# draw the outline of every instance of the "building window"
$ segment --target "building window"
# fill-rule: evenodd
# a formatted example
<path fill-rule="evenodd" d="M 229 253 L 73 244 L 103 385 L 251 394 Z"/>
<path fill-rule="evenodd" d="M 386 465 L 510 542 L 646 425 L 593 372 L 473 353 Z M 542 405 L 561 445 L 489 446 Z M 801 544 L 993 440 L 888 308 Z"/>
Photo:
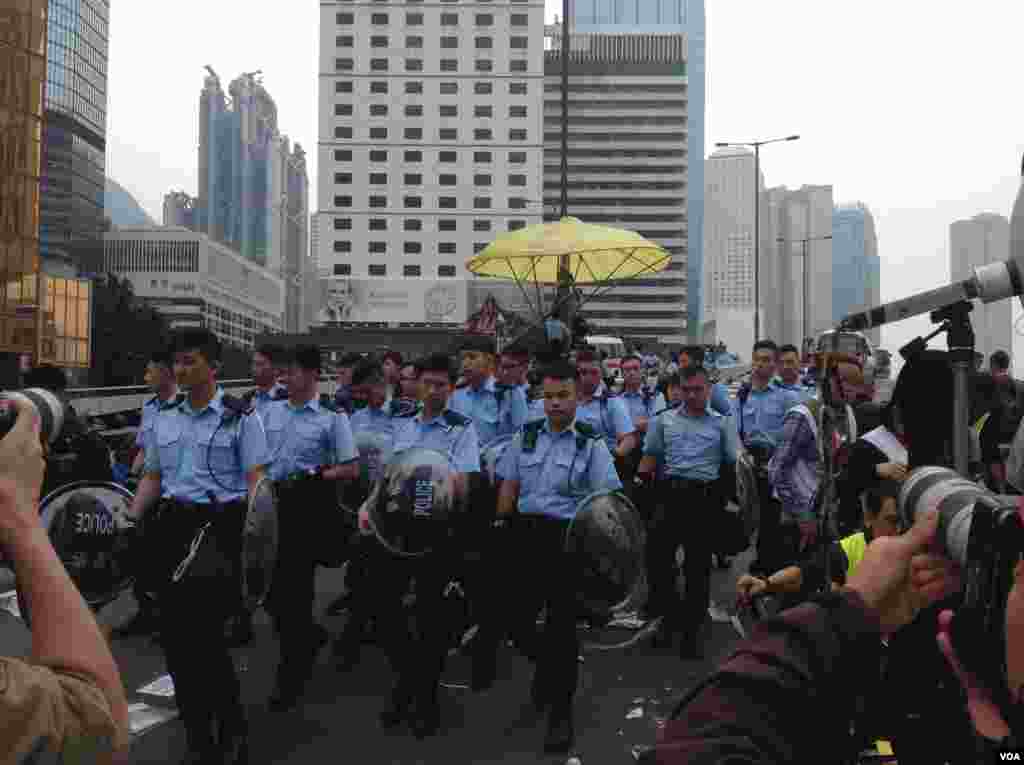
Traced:
<path fill-rule="evenodd" d="M 488 27 L 493 26 L 494 18 L 493 14 L 485 14 L 479 13 L 475 15 L 475 20 L 476 26 L 483 27 Z"/>
<path fill-rule="evenodd" d="M 351 35 L 345 35 L 341 36 L 336 36 L 336 47 L 341 48 L 349 48 L 353 47 L 354 43 L 354 37 Z"/>
<path fill-rule="evenodd" d="M 458 59 L 440 59 L 440 71 L 445 72 L 454 72 L 458 71 Z"/>
<path fill-rule="evenodd" d="M 371 47 L 376 48 L 386 48 L 389 44 L 389 40 L 388 36 L 371 36 Z"/>
<path fill-rule="evenodd" d="M 447 35 L 440 38 L 440 48 L 445 49 L 458 49 L 458 36 Z"/>
<path fill-rule="evenodd" d="M 527 106 L 523 105 L 511 105 L 509 108 L 509 118 L 523 118 L 527 117 Z"/>
<path fill-rule="evenodd" d="M 526 152 L 515 151 L 508 153 L 508 164 L 525 164 L 526 162 L 527 156 Z"/>
<path fill-rule="evenodd" d="M 513 174 L 508 176 L 508 185 L 518 187 L 526 187 L 526 174 Z"/>
<path fill-rule="evenodd" d="M 335 63 L 336 71 L 351 71 L 354 67 L 354 60 L 350 58 L 336 58 Z"/>
<path fill-rule="evenodd" d="M 405 82 L 405 94 L 423 94 L 423 82 Z"/>
<path fill-rule="evenodd" d="M 526 199 L 519 197 L 513 197 L 508 199 L 508 207 L 511 209 L 526 209 Z"/>
<path fill-rule="evenodd" d="M 457 219 L 440 219 L 438 223 L 438 230 L 442 232 L 452 232 L 457 230 Z"/>
<path fill-rule="evenodd" d="M 370 230 L 387 230 L 387 219 L 372 218 L 369 219 L 368 228 Z"/>
<path fill-rule="evenodd" d="M 422 220 L 418 219 L 405 219 L 403 227 L 405 231 L 422 231 Z"/>
<path fill-rule="evenodd" d="M 453 128 L 441 128 L 439 131 L 439 140 L 457 140 L 457 129 Z"/>
<path fill-rule="evenodd" d="M 448 163 L 453 163 L 457 161 L 457 153 L 454 151 L 440 151 L 439 154 L 439 162 Z"/>
<path fill-rule="evenodd" d="M 370 104 L 370 116 L 375 117 L 382 117 L 387 116 L 388 112 L 388 105 L 384 104 Z"/>
<path fill-rule="evenodd" d="M 369 207 L 374 208 L 382 208 L 387 207 L 387 196 L 369 196 Z"/>
<path fill-rule="evenodd" d="M 408 12 L 406 15 L 406 24 L 409 26 L 423 26 L 424 14 L 421 12 Z"/>
<path fill-rule="evenodd" d="M 442 13 L 440 16 L 440 26 L 458 26 L 458 13 Z"/>
<path fill-rule="evenodd" d="M 369 158 L 371 162 L 388 162 L 388 152 L 384 150 L 372 150 L 369 154 Z"/>
<path fill-rule="evenodd" d="M 488 140 L 492 140 L 493 136 L 493 131 L 488 128 L 475 128 L 474 131 L 474 136 L 475 140 L 479 141 Z"/>
<path fill-rule="evenodd" d="M 527 131 L 524 129 L 509 129 L 509 141 L 523 141 L 527 140 Z"/>
<path fill-rule="evenodd" d="M 510 61 L 510 72 L 517 73 L 524 73 L 528 71 L 528 61 L 524 58 L 519 60 L 514 60 Z"/>
<path fill-rule="evenodd" d="M 347 240 L 341 240 L 333 242 L 333 251 L 336 253 L 347 253 L 351 252 L 352 248 L 352 242 Z"/>
<path fill-rule="evenodd" d="M 487 197 L 474 197 L 474 209 L 489 209 L 491 206 L 491 198 Z"/>
<path fill-rule="evenodd" d="M 422 140 L 423 132 L 422 128 L 404 128 L 404 138 L 407 140 Z"/>
<path fill-rule="evenodd" d="M 523 14 L 513 13 L 510 17 L 510 24 L 514 27 L 523 27 L 528 26 L 528 14 Z"/>
<path fill-rule="evenodd" d="M 386 265 L 382 264 L 370 264 L 368 270 L 370 276 L 378 277 L 382 277 L 386 276 Z"/>
<path fill-rule="evenodd" d="M 412 49 L 423 49 L 423 36 L 406 36 L 406 47 Z"/>
<path fill-rule="evenodd" d="M 514 95 L 527 95 L 528 91 L 528 84 L 525 82 L 509 82 L 509 94 Z"/>
<path fill-rule="evenodd" d="M 411 72 L 419 72 L 423 70 L 423 59 L 405 59 L 405 70 Z"/>
<path fill-rule="evenodd" d="M 439 185 L 446 186 L 453 186 L 457 185 L 457 176 L 454 174 L 441 174 L 438 179 Z"/>
<path fill-rule="evenodd" d="M 404 184 L 408 186 L 417 185 L 422 185 L 422 175 L 418 174 L 406 173 L 404 176 Z"/>
<path fill-rule="evenodd" d="M 458 95 L 458 82 L 441 81 L 439 87 L 439 91 L 441 95 Z"/>
<path fill-rule="evenodd" d="M 474 108 L 474 117 L 479 118 L 489 118 L 493 117 L 493 108 L 489 105 L 476 105 Z"/>
<path fill-rule="evenodd" d="M 442 196 L 444 197 L 439 197 L 438 203 L 438 207 L 442 209 L 455 209 L 457 206 L 457 201 L 456 197 Z"/>
<path fill-rule="evenodd" d="M 512 231 L 519 230 L 525 228 L 526 224 L 526 220 L 509 220 L 507 225 L 508 231 Z"/>
<path fill-rule="evenodd" d="M 353 93 L 353 85 L 352 81 L 337 81 L 335 84 L 335 92 L 340 94 L 343 93 Z"/>
<path fill-rule="evenodd" d="M 370 94 L 387 94 L 389 90 L 387 81 L 374 81 L 370 83 Z"/>
<path fill-rule="evenodd" d="M 491 231 L 491 220 L 474 220 L 473 230 L 476 232 L 484 232 Z"/>
<path fill-rule="evenodd" d="M 371 140 L 386 140 L 387 138 L 388 132 L 387 128 L 381 127 L 372 127 L 369 132 L 369 136 Z"/>
<path fill-rule="evenodd" d="M 339 172 L 334 174 L 334 184 L 351 184 L 352 180 L 352 173 L 348 172 Z"/>
<path fill-rule="evenodd" d="M 489 174 L 474 174 L 474 186 L 488 186 L 492 185 L 492 176 Z"/>
<path fill-rule="evenodd" d="M 352 226 L 352 219 L 348 218 L 334 218 L 334 230 L 351 230 Z"/>
<path fill-rule="evenodd" d="M 487 247 L 487 242 L 475 242 L 473 249 L 474 255 L 480 252 Z"/>
<path fill-rule="evenodd" d="M 405 242 L 403 246 L 403 250 L 405 254 L 420 254 L 422 251 L 422 243 L 418 242 Z"/>
<path fill-rule="evenodd" d="M 371 16 L 371 24 L 379 26 L 383 25 L 387 25 L 389 22 L 389 18 L 387 13 L 373 13 Z"/>
<path fill-rule="evenodd" d="M 456 254 L 457 250 L 457 243 L 453 242 L 438 242 L 438 254 L 451 255 Z"/>
<path fill-rule="evenodd" d="M 480 95 L 490 95 L 493 91 L 493 86 L 491 82 L 483 81 L 474 82 L 474 93 Z"/>
<path fill-rule="evenodd" d="M 514 50 L 526 50 L 528 47 L 528 37 L 524 36 L 514 36 L 510 38 L 510 48 Z"/>
<path fill-rule="evenodd" d="M 417 277 L 421 276 L 421 267 L 418 265 L 407 265 L 409 264 L 403 266 L 403 276 L 408 277 Z"/>
<path fill-rule="evenodd" d="M 353 136 L 353 127 L 344 126 L 342 127 L 336 127 L 334 131 L 334 135 L 336 139 L 351 139 Z"/>
<path fill-rule="evenodd" d="M 376 59 L 371 59 L 370 64 L 371 71 L 388 71 L 389 67 L 388 63 L 388 59 L 382 58 L 374 58 Z"/>
<path fill-rule="evenodd" d="M 336 23 L 339 25 L 352 25 L 354 22 L 354 13 L 337 13 L 336 16 Z"/>
<path fill-rule="evenodd" d="M 369 173 L 369 183 L 372 185 L 386 185 L 388 181 L 386 173 Z"/>
<path fill-rule="evenodd" d="M 333 274 L 336 276 L 351 276 L 351 264 L 344 263 L 342 264 L 334 264 L 333 269 Z"/>
<path fill-rule="evenodd" d="M 493 61 L 487 59 L 475 60 L 475 71 L 480 72 L 491 72 L 493 69 Z"/>
<path fill-rule="evenodd" d="M 479 151 L 475 152 L 474 151 L 473 160 L 476 163 L 492 163 L 492 153 L 485 151 Z"/>
<path fill-rule="evenodd" d="M 368 243 L 368 252 L 374 254 L 381 254 L 386 252 L 386 243 L 381 241 L 372 241 Z"/>
<path fill-rule="evenodd" d="M 456 105 L 439 105 L 439 114 L 441 117 L 452 118 L 458 116 L 458 109 Z"/>
<path fill-rule="evenodd" d="M 475 46 L 477 50 L 488 50 L 493 48 L 493 38 L 486 36 L 480 36 L 475 38 Z"/>
<path fill-rule="evenodd" d="M 352 196 L 334 196 L 334 207 L 352 207 Z"/>
<path fill-rule="evenodd" d="M 347 162 L 352 160 L 352 150 L 335 150 L 334 155 L 334 160 L 337 162 Z"/>
<path fill-rule="evenodd" d="M 403 199 L 403 204 L 406 209 L 417 209 L 422 207 L 422 198 L 418 196 L 405 196 Z M 408 226 L 410 221 L 406 220 L 406 230 L 419 230 L 417 229 L 410 229 Z"/>
<path fill-rule="evenodd" d="M 404 153 L 404 162 L 422 162 L 422 152 L 417 150 L 406 150 Z"/>
<path fill-rule="evenodd" d="M 437 272 L 439 277 L 454 277 L 456 274 L 456 267 L 452 265 L 439 265 Z"/>

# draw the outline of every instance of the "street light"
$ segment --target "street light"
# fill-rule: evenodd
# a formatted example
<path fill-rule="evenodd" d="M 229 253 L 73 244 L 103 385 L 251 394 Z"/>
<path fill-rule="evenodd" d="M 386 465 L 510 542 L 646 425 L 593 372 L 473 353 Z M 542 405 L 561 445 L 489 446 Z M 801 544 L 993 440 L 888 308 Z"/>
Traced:
<path fill-rule="evenodd" d="M 803 288 L 802 289 L 803 315 L 802 319 L 803 339 L 801 342 L 801 348 L 809 336 L 808 317 L 808 282 L 807 278 L 808 272 L 808 243 L 812 241 L 817 241 L 832 240 L 833 235 L 823 235 L 825 236 L 799 238 L 790 240 L 781 237 L 777 238 L 777 243 L 794 243 L 798 242 L 802 243 L 802 256 L 803 260 L 802 273 Z"/>
<path fill-rule="evenodd" d="M 738 147 L 753 148 L 755 154 L 754 177 L 754 241 L 755 249 L 754 292 L 754 340 L 755 344 L 760 338 L 760 313 L 759 290 L 759 209 L 760 205 L 759 182 L 759 154 L 761 146 L 773 143 L 799 140 L 800 135 L 792 135 L 785 137 L 765 140 L 744 142 L 719 142 L 715 144 L 716 148 Z"/>

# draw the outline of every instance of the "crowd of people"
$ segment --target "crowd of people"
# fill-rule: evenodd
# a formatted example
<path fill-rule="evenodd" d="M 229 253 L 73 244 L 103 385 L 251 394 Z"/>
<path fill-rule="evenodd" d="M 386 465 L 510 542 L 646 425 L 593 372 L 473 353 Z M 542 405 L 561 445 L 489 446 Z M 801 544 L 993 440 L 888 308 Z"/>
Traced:
<path fill-rule="evenodd" d="M 649 594 L 642 611 L 659 646 L 672 646 L 683 661 L 703 658 L 708 638 L 711 571 L 715 556 L 724 567 L 752 542 L 726 508 L 737 496 L 737 469 L 751 472 L 760 510 L 755 556 L 736 584 L 738 602 L 770 617 L 753 639 L 683 701 L 652 753 L 662 762 L 820 762 L 824 744 L 851 751 L 876 738 L 892 739 L 901 763 L 964 763 L 976 740 L 961 679 L 951 666 L 948 639 L 940 645 L 956 573 L 931 550 L 936 521 L 929 516 L 905 534 L 895 500 L 917 454 L 931 454 L 914 400 L 927 383 L 919 366 L 898 381 L 891 401 L 882 408 L 872 401 L 862 358 L 838 355 L 803 358 L 797 348 L 763 340 L 753 346 L 750 378 L 733 397 L 704 365 L 704 348 L 694 346 L 663 358 L 642 351 L 621 358 L 622 384 L 617 391 L 600 354 L 582 347 L 566 358 L 538 359 L 517 345 L 498 350 L 490 337 L 465 337 L 454 351 L 411 360 L 394 351 L 346 355 L 336 364 L 337 393 L 320 395 L 323 355 L 317 346 L 258 346 L 253 355 L 254 390 L 238 399 L 219 386 L 220 341 L 206 330 L 185 330 L 150 358 L 146 379 L 155 395 L 144 407 L 131 466 L 135 491 L 128 519 L 142 529 L 135 592 L 139 612 L 116 635 L 154 634 L 163 649 L 187 737 L 186 763 L 247 763 L 248 730 L 230 647 L 253 639 L 252 616 L 240 597 L 241 541 L 249 499 L 266 480 L 277 489 L 280 534 L 274 584 L 265 603 L 282 650 L 269 705 L 275 712 L 298 708 L 326 644 L 339 671 L 355 668 L 370 630 L 394 670 L 389 696 L 379 715 L 383 729 L 406 725 L 420 738 L 440 730 L 439 682 L 453 639 L 448 600 L 453 581 L 461 584 L 476 632 L 468 644 L 474 693 L 491 689 L 506 639 L 535 665 L 529 700 L 547 720 L 543 751 L 564 754 L 574 745 L 573 707 L 578 685 L 579 557 L 566 553 L 566 532 L 584 499 L 595 492 L 620 491 L 632 500 L 646 527 L 645 561 Z M 373 528 L 373 513 L 404 498 L 387 487 L 389 465 L 417 448 L 444 454 L 453 477 L 451 490 L 467 498 L 465 517 L 421 556 L 395 556 Z M 976 419 L 978 471 L 996 488 L 1011 486 L 998 447 L 1014 424 L 1015 391 L 1007 393 L 1007 358 L 992 358 L 990 398 Z M 316 567 L 347 561 L 346 591 L 327 611 L 348 614 L 342 633 L 332 636 L 313 612 Z M 822 480 L 821 409 L 836 419 L 837 480 Z M 109 691 L 105 666 L 91 670 L 106 694 L 108 722 L 123 723 L 123 696 Z M 505 440 L 491 476 L 482 467 L 482 453 Z M 339 535 L 338 502 L 357 511 Z M 839 535 L 821 520 L 834 499 Z M 3 483 L 0 479 L 0 532 L 3 527 Z M 679 547 L 685 584 L 679 588 Z"/>

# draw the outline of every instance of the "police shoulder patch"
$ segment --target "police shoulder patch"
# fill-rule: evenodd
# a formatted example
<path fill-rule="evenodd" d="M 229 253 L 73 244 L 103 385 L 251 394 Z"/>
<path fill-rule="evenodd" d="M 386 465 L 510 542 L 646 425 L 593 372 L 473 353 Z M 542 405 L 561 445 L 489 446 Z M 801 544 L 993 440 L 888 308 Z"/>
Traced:
<path fill-rule="evenodd" d="M 321 394 L 319 397 L 319 403 L 320 407 L 334 413 L 341 411 L 332 397 L 326 394 Z"/>
<path fill-rule="evenodd" d="M 585 422 L 577 421 L 575 424 L 575 429 L 578 434 L 584 438 L 591 439 L 596 439 L 599 437 L 597 432 L 593 426 Z"/>
<path fill-rule="evenodd" d="M 471 418 L 454 411 L 446 409 L 443 413 L 442 416 L 447 425 L 451 427 L 464 427 L 472 422 Z"/>
<path fill-rule="evenodd" d="M 522 451 L 531 452 L 535 449 L 541 431 L 545 423 L 545 419 L 539 419 L 528 422 L 523 426 L 522 435 Z"/>

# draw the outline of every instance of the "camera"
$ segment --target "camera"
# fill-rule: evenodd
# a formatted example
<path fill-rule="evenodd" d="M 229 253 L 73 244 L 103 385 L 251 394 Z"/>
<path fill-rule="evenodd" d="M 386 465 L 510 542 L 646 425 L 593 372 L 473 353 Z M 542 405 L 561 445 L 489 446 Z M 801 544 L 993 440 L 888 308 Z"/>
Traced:
<path fill-rule="evenodd" d="M 18 416 L 18 410 L 14 403 L 16 401 L 28 402 L 40 416 L 41 424 L 41 441 L 51 444 L 58 439 L 65 423 L 67 411 L 66 407 L 59 397 L 52 392 L 41 388 L 30 388 L 19 391 L 8 391 L 0 392 L 0 438 L 6 436 L 14 426 Z"/>

